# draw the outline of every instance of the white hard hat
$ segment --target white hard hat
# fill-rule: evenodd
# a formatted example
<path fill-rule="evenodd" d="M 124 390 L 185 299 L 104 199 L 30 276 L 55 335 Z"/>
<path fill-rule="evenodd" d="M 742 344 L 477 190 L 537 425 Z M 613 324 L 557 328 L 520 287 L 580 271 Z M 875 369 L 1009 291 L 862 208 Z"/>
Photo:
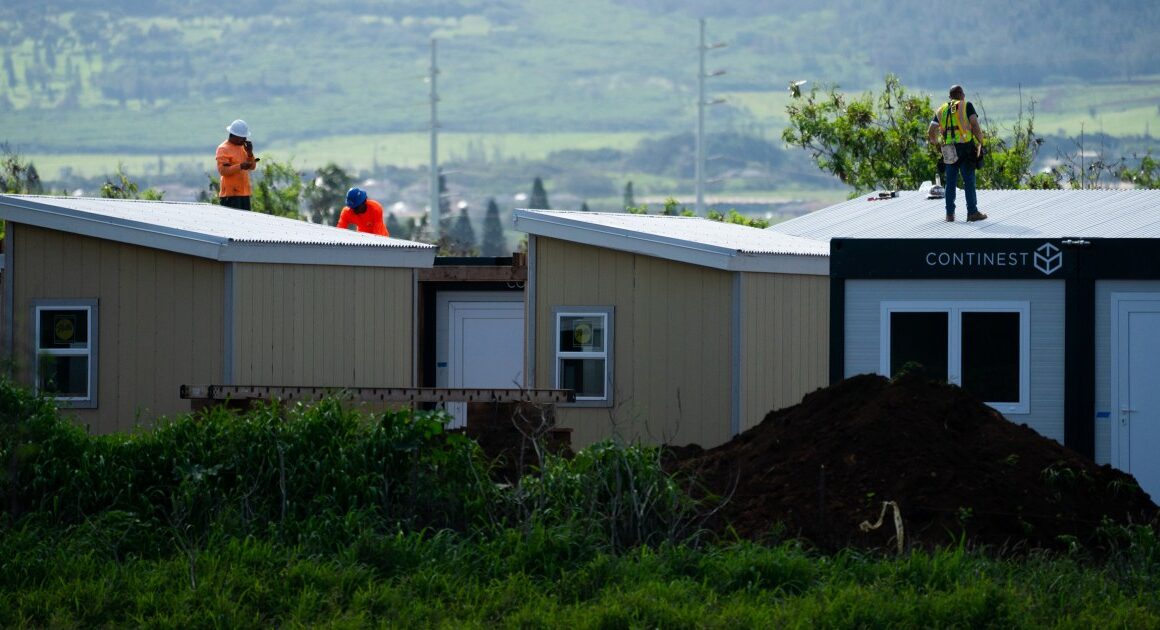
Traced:
<path fill-rule="evenodd" d="M 244 120 L 239 119 L 233 121 L 226 129 L 228 133 L 244 138 L 250 137 L 250 130 L 247 124 Z"/>

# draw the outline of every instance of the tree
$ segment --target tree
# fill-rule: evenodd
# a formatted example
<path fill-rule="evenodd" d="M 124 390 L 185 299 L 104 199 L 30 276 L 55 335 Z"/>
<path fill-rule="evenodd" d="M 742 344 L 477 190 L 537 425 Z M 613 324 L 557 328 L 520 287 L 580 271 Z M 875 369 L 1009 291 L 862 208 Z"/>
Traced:
<path fill-rule="evenodd" d="M 807 150 L 820 168 L 833 174 L 857 191 L 885 188 L 894 189 L 916 189 L 924 181 L 933 180 L 936 174 L 936 153 L 927 141 L 927 128 L 934 114 L 928 97 L 909 95 L 896 77 L 887 74 L 884 92 L 876 99 L 871 93 L 854 98 L 841 94 L 834 86 L 821 94 L 816 86 L 805 95 L 795 93 L 787 110 L 791 122 L 782 135 L 788 144 Z"/>
<path fill-rule="evenodd" d="M 499 210 L 494 198 L 489 198 L 483 224 L 482 255 L 486 257 L 498 257 L 509 253 L 502 223 L 500 219 Z"/>
<path fill-rule="evenodd" d="M 1120 174 L 1121 180 L 1127 182 L 1134 184 L 1140 188 L 1146 188 L 1153 189 L 1160 188 L 1160 165 L 1152 156 L 1150 152 L 1141 159 L 1138 167 L 1134 169 L 1126 166 L 1121 169 Z"/>
<path fill-rule="evenodd" d="M 910 95 L 895 75 L 886 75 L 884 92 L 877 97 L 870 93 L 857 97 L 846 96 L 833 87 L 822 93 L 815 87 L 807 94 L 795 93 L 787 110 L 791 122 L 782 138 L 791 145 L 807 150 L 820 168 L 835 175 L 858 192 L 877 189 L 917 189 L 923 181 L 933 181 L 937 171 L 937 152 L 928 144 L 927 131 L 934 112 L 929 96 Z M 1034 136 L 1034 107 L 1033 103 L 1027 118 L 1021 110 L 1010 141 L 1001 139 L 998 127 L 984 117 L 983 124 L 988 165 L 979 171 L 978 184 L 981 188 L 1014 188 L 1046 183 L 1040 179 L 1033 181 L 1030 171 L 1041 141 Z"/>
<path fill-rule="evenodd" d="M 467 213 L 468 205 L 461 202 L 458 215 L 448 237 L 448 248 L 452 255 L 463 256 L 470 256 L 477 253 L 475 233 Z"/>
<path fill-rule="evenodd" d="M 0 143 L 0 151 L 4 155 L 0 161 L 0 192 L 8 194 L 43 194 L 43 188 L 40 178 L 33 163 L 25 160 L 6 143 Z M 5 236 L 5 223 L 0 220 L 0 240 Z"/>
<path fill-rule="evenodd" d="M 298 219 L 302 218 L 300 210 L 303 189 L 301 175 L 288 163 L 282 163 L 272 160 L 263 160 L 260 172 L 256 171 L 250 176 L 257 181 L 252 184 L 252 211 L 261 213 Z"/>
<path fill-rule="evenodd" d="M 337 225 L 339 213 L 345 202 L 345 193 L 355 180 L 343 169 L 332 162 L 316 170 L 314 178 L 307 184 L 303 195 L 306 209 L 311 222 L 330 225 Z"/>
<path fill-rule="evenodd" d="M 589 212 L 591 211 L 586 201 L 585 201 L 581 203 L 580 210 L 582 212 Z"/>
<path fill-rule="evenodd" d="M 130 179 L 124 171 L 123 165 L 118 165 L 117 171 L 112 178 L 107 176 L 105 182 L 100 189 L 101 198 L 120 199 L 133 199 L 162 200 L 163 192 L 149 187 L 142 192 L 138 185 Z"/>
<path fill-rule="evenodd" d="M 696 216 L 694 211 L 684 206 L 672 196 L 665 198 L 664 206 L 660 213 L 661 215 L 670 216 L 680 216 L 691 217 Z M 640 206 L 630 206 L 625 208 L 625 212 L 631 214 L 648 214 L 648 205 L 642 205 Z M 719 212 L 716 220 L 721 220 Z M 714 218 L 712 211 L 709 218 Z"/>
<path fill-rule="evenodd" d="M 625 209 L 635 207 L 635 203 L 633 185 L 632 181 L 630 179 L 625 186 L 623 197 L 623 206 Z"/>
<path fill-rule="evenodd" d="M 538 175 L 534 180 L 533 187 L 528 206 L 529 209 L 550 209 L 547 194 L 541 179 Z"/>
<path fill-rule="evenodd" d="M 390 235 L 396 238 L 410 238 L 409 230 L 405 231 L 403 226 L 395 215 L 394 213 L 388 213 L 386 219 L 386 226 Z"/>
<path fill-rule="evenodd" d="M 448 235 L 451 225 L 452 220 L 451 215 L 451 204 L 450 195 L 447 186 L 446 176 L 440 172 L 438 180 L 439 213 L 440 219 L 439 232 L 442 236 L 442 240 L 448 241 Z"/>
<path fill-rule="evenodd" d="M 1023 188 L 1059 188 L 1058 182 L 1048 174 L 1032 174 L 1031 169 L 1043 141 L 1034 134 L 1034 101 L 1031 102 L 1026 118 L 1021 107 L 1012 129 L 1010 141 L 1003 138 L 998 127 L 987 117 L 984 109 L 982 126 L 985 132 L 985 143 L 988 152 L 986 166 L 977 170 L 977 185 L 981 188 L 1010 189 Z"/>
<path fill-rule="evenodd" d="M 727 215 L 711 209 L 708 214 L 708 219 L 716 221 L 740 225 L 762 229 L 769 227 L 770 223 L 768 220 L 762 218 L 743 215 L 732 208 Z"/>
<path fill-rule="evenodd" d="M 37 171 L 33 163 L 24 159 L 6 143 L 0 143 L 0 152 L 3 156 L 0 160 L 0 191 L 9 194 L 43 194 L 43 186 Z"/>

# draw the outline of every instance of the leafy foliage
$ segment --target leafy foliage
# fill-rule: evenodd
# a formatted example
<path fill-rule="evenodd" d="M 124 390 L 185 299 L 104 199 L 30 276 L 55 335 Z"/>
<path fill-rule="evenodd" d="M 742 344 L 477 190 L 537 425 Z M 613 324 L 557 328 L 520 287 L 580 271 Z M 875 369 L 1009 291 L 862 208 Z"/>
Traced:
<path fill-rule="evenodd" d="M 815 85 L 806 95 L 794 97 L 787 109 L 791 124 L 783 133 L 783 139 L 791 145 L 807 150 L 820 169 L 834 174 L 857 191 L 916 189 L 925 181 L 933 181 L 937 173 L 938 154 L 928 143 L 926 134 L 935 110 L 928 96 L 910 94 L 895 75 L 886 75 L 883 92 L 877 97 L 870 93 L 855 97 L 843 94 L 834 86 L 821 93 Z M 1037 155 L 1040 142 L 1034 132 L 1034 108 L 1033 104 L 1025 119 L 1021 111 L 1008 140 L 1001 138 L 997 126 L 984 119 L 987 164 L 978 171 L 978 187 L 983 188 L 1049 187 L 1050 179 L 1032 178 L 1030 171 Z"/>
<path fill-rule="evenodd" d="M 788 144 L 807 150 L 822 170 L 830 172 L 857 191 L 880 189 L 916 189 L 924 181 L 933 181 L 936 171 L 936 154 L 926 141 L 927 129 L 934 113 L 928 97 L 909 94 L 895 75 L 887 75 L 883 92 L 876 99 L 870 92 L 857 98 L 842 94 L 833 86 L 822 94 L 815 85 L 806 95 L 794 99 L 787 108 L 791 124 L 782 134 Z"/>
<path fill-rule="evenodd" d="M 35 166 L 31 161 L 26 160 L 6 143 L 0 143 L 0 185 L 0 190 L 7 194 L 43 194 L 43 186 Z"/>
<path fill-rule="evenodd" d="M 606 545 L 613 552 L 643 545 L 685 542 L 697 536 L 705 514 L 678 481 L 663 470 L 660 449 L 637 446 L 627 447 L 611 442 L 602 442 L 585 448 L 570 459 L 548 454 L 538 476 L 525 477 L 512 499 L 517 509 L 517 521 L 527 527 L 542 527 L 548 530 L 563 526 L 590 534 L 588 544 Z"/>
<path fill-rule="evenodd" d="M 1023 627 L 1063 625 L 1153 627 L 1160 623 L 1160 539 L 1151 525 L 1101 526 L 1101 546 L 1060 555 L 996 556 L 960 545 L 933 552 L 917 551 L 887 558 L 854 550 L 823 556 L 794 541 L 766 544 L 705 539 L 698 534 L 705 508 L 689 499 L 688 481 L 664 474 L 659 450 L 605 443 L 584 450 L 573 459 L 547 458 L 539 474 L 510 489 L 490 484 L 474 443 L 443 431 L 444 415 L 403 411 L 365 415 L 345 409 L 333 398 L 311 408 L 264 406 L 242 415 L 222 409 L 166 422 L 152 433 L 95 437 L 56 412 L 51 402 L 0 378 L 0 550 L 0 627 L 374 626 L 383 624 L 423 627 L 685 627 L 924 626 Z"/>
<path fill-rule="evenodd" d="M 398 411 L 364 416 L 333 399 L 311 407 L 295 406 L 285 410 L 272 404 L 240 417 L 221 408 L 164 422 L 150 433 L 90 437 L 68 419 L 57 417 L 50 404 L 3 381 L 0 386 L 0 458 L 9 463 L 0 496 L 10 517 L 37 513 L 63 525 L 78 525 L 101 515 L 125 515 L 118 522 L 170 527 L 183 545 L 192 548 L 215 532 L 241 536 L 271 531 L 281 540 L 298 541 L 324 522 L 353 518 L 372 527 L 418 529 L 429 526 L 465 530 L 482 520 L 495 495 L 475 445 L 463 436 L 444 433 L 445 416 Z M 141 534 L 151 542 L 146 548 L 124 549 L 124 553 L 151 553 L 165 546 L 155 538 Z M 316 543 L 326 546 L 340 541 L 321 539 Z"/>
<path fill-rule="evenodd" d="M 161 200 L 163 195 L 161 191 L 150 188 L 143 191 L 139 190 L 138 184 L 131 180 L 125 172 L 123 166 L 119 166 L 115 175 L 110 178 L 106 178 L 106 182 L 101 186 L 100 193 L 101 198 L 120 199 L 136 199 Z"/>
<path fill-rule="evenodd" d="M 355 179 L 342 168 L 332 162 L 316 170 L 314 178 L 307 183 L 303 195 L 303 199 L 306 212 L 311 222 L 330 225 L 337 225 L 339 213 L 344 205 L 346 192 L 353 183 Z M 395 233 L 388 225 L 388 229 L 393 235 Z"/>
<path fill-rule="evenodd" d="M 1151 189 L 1160 188 L 1160 165 L 1153 156 L 1150 153 L 1139 159 L 1139 165 L 1135 168 L 1127 166 L 1122 167 L 1120 177 L 1122 181 L 1129 182 L 1141 188 L 1147 188 Z"/>
<path fill-rule="evenodd" d="M 259 168 L 252 173 L 252 211 L 260 213 L 299 219 L 303 200 L 303 187 L 301 174 L 288 163 L 267 159 L 261 162 Z"/>
<path fill-rule="evenodd" d="M 712 220 L 762 229 L 769 227 L 770 221 L 766 219 L 758 217 L 740 214 L 735 210 L 730 210 L 727 214 L 723 214 L 715 210 L 710 210 L 707 217 Z"/>

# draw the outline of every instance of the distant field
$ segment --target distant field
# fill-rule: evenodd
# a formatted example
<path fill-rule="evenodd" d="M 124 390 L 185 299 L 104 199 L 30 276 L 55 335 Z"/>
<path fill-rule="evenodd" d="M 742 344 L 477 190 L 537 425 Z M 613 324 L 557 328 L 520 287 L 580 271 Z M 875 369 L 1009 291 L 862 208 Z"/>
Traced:
<path fill-rule="evenodd" d="M 332 162 L 354 172 L 370 168 L 373 164 L 413 167 L 429 164 L 429 135 L 425 133 L 402 133 L 398 134 L 346 135 L 292 143 L 273 140 L 266 144 L 259 138 L 254 142 L 258 156 L 288 162 L 301 169 L 312 169 Z M 552 152 L 567 149 L 592 149 L 603 148 L 630 149 L 649 134 L 629 132 L 625 133 L 571 133 L 537 134 L 507 133 L 484 134 L 446 133 L 438 136 L 438 153 L 440 161 L 461 160 L 470 156 L 482 157 L 490 161 L 544 159 Z M 202 153 L 176 152 L 163 154 L 99 153 L 24 154 L 46 179 L 56 179 L 65 168 L 82 177 L 95 177 L 115 172 L 120 163 L 129 174 L 155 175 L 159 173 L 214 171 L 213 155 L 217 144 L 210 142 Z M 276 131 L 267 131 L 262 137 L 276 136 Z"/>
<path fill-rule="evenodd" d="M 1100 84 L 1069 84 L 1024 88 L 1021 102 L 1025 111 L 1034 103 L 1036 127 L 1040 133 L 1076 137 L 1081 133 L 1104 133 L 1115 136 L 1140 136 L 1160 129 L 1160 75 L 1135 81 Z M 429 163 L 429 134 L 422 132 L 333 136 L 295 142 L 279 142 L 277 129 L 265 128 L 256 141 L 260 154 L 304 168 L 312 168 L 333 162 L 353 171 L 368 169 L 375 163 L 411 167 Z M 498 161 L 507 159 L 538 160 L 559 149 L 632 148 L 643 138 L 658 135 L 641 132 L 561 133 L 440 133 L 438 152 L 441 162 L 473 157 Z M 205 139 L 205 151 L 164 151 L 156 153 L 139 153 L 128 150 L 103 153 L 82 153 L 26 154 L 46 178 L 54 179 L 66 168 L 85 178 L 114 172 L 121 163 L 130 174 L 154 175 L 184 170 L 213 171 L 212 154 L 218 140 L 202 131 L 198 134 Z M 731 105 L 748 113 L 768 135 L 776 137 L 789 122 L 785 110 L 791 98 L 785 89 L 759 92 L 719 92 Z M 970 98 L 981 106 L 987 118 L 1004 128 L 1011 128 L 1020 108 L 1019 90 L 987 88 L 969 93 Z M 722 117 L 709 108 L 706 123 L 710 132 L 720 127 Z M 940 98 L 942 93 L 927 89 L 910 88 Z M 118 125 L 107 112 L 102 124 Z"/>

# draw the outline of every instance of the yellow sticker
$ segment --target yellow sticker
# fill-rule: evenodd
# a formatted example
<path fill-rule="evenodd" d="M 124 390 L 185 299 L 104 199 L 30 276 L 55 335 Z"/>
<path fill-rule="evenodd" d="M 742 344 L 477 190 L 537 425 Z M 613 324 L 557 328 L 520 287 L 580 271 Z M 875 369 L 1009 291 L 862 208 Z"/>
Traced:
<path fill-rule="evenodd" d="M 57 316 L 54 323 L 55 343 L 70 343 L 73 339 L 75 335 L 75 318 L 72 316 Z"/>
<path fill-rule="evenodd" d="M 573 335 L 574 343 L 579 346 L 585 346 L 592 342 L 593 332 L 591 324 L 585 323 L 579 323 L 574 327 Z"/>

